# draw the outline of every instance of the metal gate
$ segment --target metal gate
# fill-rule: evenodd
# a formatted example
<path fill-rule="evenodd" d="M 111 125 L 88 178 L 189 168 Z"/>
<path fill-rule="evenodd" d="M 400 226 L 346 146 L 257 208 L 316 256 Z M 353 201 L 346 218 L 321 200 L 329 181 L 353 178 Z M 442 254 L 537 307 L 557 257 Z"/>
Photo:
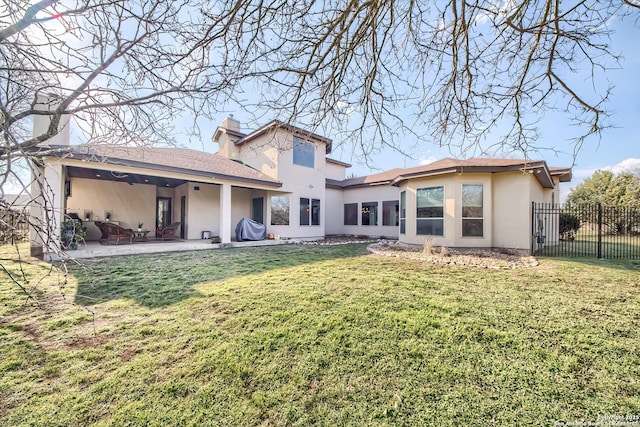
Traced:
<path fill-rule="evenodd" d="M 539 256 L 602 258 L 611 259 L 640 259 L 640 209 L 621 207 L 604 206 L 600 204 L 582 205 L 539 203 L 533 202 L 532 207 L 532 253 Z"/>

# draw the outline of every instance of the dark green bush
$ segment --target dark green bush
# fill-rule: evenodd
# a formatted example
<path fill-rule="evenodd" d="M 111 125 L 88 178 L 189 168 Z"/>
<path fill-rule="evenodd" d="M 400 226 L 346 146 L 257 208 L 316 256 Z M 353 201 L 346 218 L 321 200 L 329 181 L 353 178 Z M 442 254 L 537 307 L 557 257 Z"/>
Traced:
<path fill-rule="evenodd" d="M 569 213 L 560 213 L 559 224 L 560 240 L 575 240 L 575 234 L 580 227 L 580 219 L 576 215 Z"/>

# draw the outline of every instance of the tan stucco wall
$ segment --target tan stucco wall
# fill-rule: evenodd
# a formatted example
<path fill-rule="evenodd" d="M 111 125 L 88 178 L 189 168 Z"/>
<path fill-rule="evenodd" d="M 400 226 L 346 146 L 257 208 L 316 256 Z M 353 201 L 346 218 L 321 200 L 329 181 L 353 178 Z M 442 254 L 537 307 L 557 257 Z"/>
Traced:
<path fill-rule="evenodd" d="M 314 191 L 310 191 L 305 193 L 290 193 L 268 192 L 266 197 L 267 205 L 265 213 L 266 220 L 267 232 L 278 235 L 283 238 L 306 238 L 313 239 L 323 237 L 325 233 L 326 213 L 327 209 L 332 209 L 332 207 L 328 207 L 326 201 L 323 190 L 322 195 Z M 300 225 L 300 197 L 320 200 L 320 225 Z M 271 225 L 271 196 L 284 196 L 289 198 L 289 226 L 279 225 Z"/>
<path fill-rule="evenodd" d="M 32 256 L 42 257 L 45 253 L 60 250 L 60 232 L 64 214 L 66 209 L 64 191 L 66 172 L 63 166 L 59 162 L 55 161 L 43 167 L 34 164 L 31 188 L 31 194 L 35 196 L 29 211 L 31 216 L 29 233 Z M 49 233 L 41 232 L 48 229 Z"/>
<path fill-rule="evenodd" d="M 326 178 L 340 181 L 346 179 L 346 167 L 338 164 L 326 162 Z"/>
<path fill-rule="evenodd" d="M 234 160 L 240 160 L 269 177 L 274 179 L 278 179 L 278 164 L 279 152 L 285 149 L 287 138 L 280 130 L 274 133 L 268 133 L 244 145 L 235 146 L 230 154 L 230 158 Z"/>
<path fill-rule="evenodd" d="M 71 196 L 67 198 L 67 211 L 77 213 L 83 220 L 84 210 L 92 210 L 92 222 L 96 217 L 103 222 L 105 218 L 105 211 L 111 211 L 113 215 L 112 220 L 118 222 L 121 226 L 133 229 L 137 228 L 138 221 L 143 221 L 145 229 L 154 230 L 155 220 L 156 186 L 150 185 L 144 185 L 140 184 L 130 185 L 126 183 L 78 178 L 71 178 Z M 99 230 L 91 222 L 87 227 L 88 240 L 96 240 L 100 235 Z"/>
<path fill-rule="evenodd" d="M 336 189 L 326 189 L 325 193 L 326 198 L 325 221 L 326 222 L 325 231 L 326 235 L 337 235 L 344 234 L 343 215 L 344 217 L 343 200 L 343 194 L 342 190 Z"/>
<path fill-rule="evenodd" d="M 493 178 L 495 192 L 493 201 L 494 219 L 494 247 L 501 247 L 523 249 L 528 250 L 530 245 L 531 215 L 531 191 L 533 179 L 530 174 L 519 172 L 508 172 L 510 173 L 495 174 Z"/>
<path fill-rule="evenodd" d="M 285 130 L 279 129 L 274 133 L 268 133 L 244 146 L 238 147 L 238 158 L 263 173 L 282 182 L 282 187 L 275 191 L 268 191 L 264 193 L 265 203 L 265 222 L 268 232 L 279 235 L 283 238 L 317 238 L 325 235 L 326 214 L 327 206 L 325 196 L 325 176 L 327 169 L 325 150 L 325 144 L 319 141 L 309 140 L 315 147 L 313 168 L 293 164 L 293 136 Z M 290 213 L 288 226 L 281 226 L 271 225 L 271 209 L 270 198 L 275 195 L 283 195 L 289 197 L 289 203 Z M 300 226 L 300 198 L 320 199 L 320 226 Z M 247 205 L 247 209 L 243 216 L 251 217 L 251 196 Z M 241 217 L 236 220 L 234 216 L 234 226 Z M 236 201 L 234 197 L 234 206 Z"/>
<path fill-rule="evenodd" d="M 235 239 L 235 228 L 238 222 L 244 217 L 250 218 L 251 216 L 252 190 L 246 188 L 236 187 L 232 187 L 232 192 L 231 197 L 232 201 L 231 220 L 231 233 L 232 239 Z"/>
<path fill-rule="evenodd" d="M 406 191 L 407 211 L 406 234 L 399 234 L 399 240 L 405 243 L 417 245 L 422 245 L 431 238 L 436 246 L 461 247 L 491 247 L 493 243 L 492 235 L 494 226 L 491 220 L 494 210 L 491 200 L 494 189 L 491 174 L 452 174 L 450 175 L 410 180 L 400 186 L 400 191 Z M 417 189 L 444 185 L 444 235 L 440 237 L 436 236 L 416 235 L 416 223 Z M 483 184 L 483 237 L 462 237 L 462 211 L 461 196 L 463 184 Z"/>
<path fill-rule="evenodd" d="M 186 203 L 186 218 L 181 219 L 179 216 L 180 210 L 180 197 L 183 195 L 182 188 L 177 188 L 175 204 L 177 208 L 176 220 L 182 220 L 185 225 L 185 238 L 190 239 L 200 239 L 202 236 L 202 231 L 211 231 L 212 236 L 219 235 L 219 185 L 195 183 L 189 183 L 187 186 L 188 191 L 183 193 L 187 196 Z M 198 190 L 194 189 L 198 186 Z"/>
<path fill-rule="evenodd" d="M 386 237 L 394 239 L 398 238 L 399 227 L 394 225 L 390 226 L 383 226 L 383 201 L 392 201 L 399 200 L 399 191 L 397 187 L 386 185 L 379 185 L 381 186 L 348 189 L 343 190 L 343 201 L 342 205 L 336 207 L 339 218 L 339 222 L 342 226 L 342 234 L 353 235 L 363 235 L 375 237 Z M 361 210 L 363 202 L 378 202 L 378 225 L 362 225 Z M 344 225 L 344 204 L 349 204 L 351 203 L 358 203 L 358 225 Z"/>

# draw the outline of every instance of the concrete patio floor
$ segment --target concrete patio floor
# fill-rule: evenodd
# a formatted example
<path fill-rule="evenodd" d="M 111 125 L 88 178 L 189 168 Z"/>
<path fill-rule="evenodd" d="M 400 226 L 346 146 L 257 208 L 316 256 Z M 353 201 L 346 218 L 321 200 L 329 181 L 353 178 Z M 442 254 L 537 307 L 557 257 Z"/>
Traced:
<path fill-rule="evenodd" d="M 63 256 L 66 259 L 81 259 L 103 257 L 126 255 L 160 253 L 199 250 L 208 250 L 219 249 L 225 247 L 240 247 L 267 246 L 298 243 L 298 240 L 268 240 L 256 241 L 234 242 L 227 244 L 214 244 L 207 240 L 185 240 L 167 241 L 151 240 L 147 242 L 137 242 L 132 244 L 110 245 L 102 245 L 96 241 L 90 241 L 80 245 L 77 250 L 66 251 Z M 45 259 L 51 261 L 57 261 L 61 259 L 55 254 L 46 254 Z"/>

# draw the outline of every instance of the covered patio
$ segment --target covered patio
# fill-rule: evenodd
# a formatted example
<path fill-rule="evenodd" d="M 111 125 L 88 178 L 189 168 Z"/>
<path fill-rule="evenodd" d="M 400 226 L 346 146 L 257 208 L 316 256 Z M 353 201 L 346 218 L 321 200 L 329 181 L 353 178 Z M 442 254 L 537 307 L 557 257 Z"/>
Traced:
<path fill-rule="evenodd" d="M 32 255 L 53 258 L 60 251 L 48 246 L 58 244 L 61 225 L 66 215 L 79 220 L 86 229 L 85 243 L 69 257 L 80 258 L 118 254 L 164 252 L 176 245 L 182 250 L 216 247 L 207 240 L 201 241 L 204 236 L 218 236 L 223 244 L 231 244 L 236 223 L 243 217 L 254 217 L 259 213 L 259 222 L 264 222 L 265 203 L 270 192 L 281 188 L 281 183 L 241 163 L 211 154 L 182 149 L 141 148 L 110 146 L 63 146 L 51 151 L 45 167 L 40 166 L 38 182 L 34 184 L 43 194 L 40 205 L 46 209 L 34 209 L 31 214 L 40 218 L 53 238 L 45 242 L 34 232 L 32 237 Z M 140 241 L 122 248 L 100 247 L 97 242 L 101 237 L 100 224 L 107 222 L 145 235 L 135 235 Z M 174 235 L 183 242 L 155 242 L 162 230 L 171 225 L 179 226 Z"/>
<path fill-rule="evenodd" d="M 208 240 L 178 240 L 165 242 L 158 240 L 152 240 L 123 245 L 102 245 L 95 241 L 90 241 L 79 245 L 77 250 L 65 251 L 63 256 L 65 260 L 76 259 L 84 259 L 117 256 L 145 254 L 159 254 L 171 252 L 202 250 L 215 250 L 238 247 L 267 246 L 297 243 L 299 240 L 272 240 L 233 242 L 224 244 L 222 243 L 215 244 Z M 60 257 L 51 252 L 48 257 L 50 261 L 59 261 Z"/>

